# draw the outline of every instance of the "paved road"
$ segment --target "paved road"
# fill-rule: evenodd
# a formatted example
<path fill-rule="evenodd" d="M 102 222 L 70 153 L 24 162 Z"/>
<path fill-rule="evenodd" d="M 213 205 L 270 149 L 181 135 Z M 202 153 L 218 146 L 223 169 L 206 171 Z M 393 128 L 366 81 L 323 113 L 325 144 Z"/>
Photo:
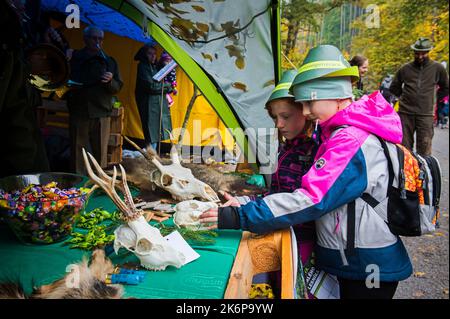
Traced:
<path fill-rule="evenodd" d="M 395 298 L 408 299 L 449 299 L 449 129 L 443 129 L 435 128 L 435 135 L 433 139 L 433 153 L 438 159 L 441 166 L 443 178 L 443 187 L 441 197 L 441 209 L 440 228 L 432 235 L 426 235 L 419 237 L 413 237 L 403 238 L 413 264 L 414 270 L 414 275 L 400 283 L 396 293 Z"/>

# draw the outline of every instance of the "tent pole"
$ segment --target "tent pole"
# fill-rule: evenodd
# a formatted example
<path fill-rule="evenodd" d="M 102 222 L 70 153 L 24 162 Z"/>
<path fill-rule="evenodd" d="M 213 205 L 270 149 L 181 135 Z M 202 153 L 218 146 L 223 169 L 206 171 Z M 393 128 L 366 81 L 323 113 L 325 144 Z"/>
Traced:
<path fill-rule="evenodd" d="M 161 81 L 162 86 L 161 91 L 160 111 L 159 126 L 159 134 L 158 151 L 158 155 L 161 156 L 161 148 L 162 134 L 161 129 L 162 131 L 162 118 L 163 106 L 164 90 L 164 86 L 165 76 Z"/>
<path fill-rule="evenodd" d="M 184 118 L 180 134 L 176 147 L 178 154 L 181 154 L 182 140 L 183 140 L 187 125 L 189 120 L 190 114 L 193 108 L 194 104 L 196 100 L 201 94 L 197 94 L 198 90 L 197 86 L 193 83 L 194 91 L 186 111 L 185 118 Z"/>

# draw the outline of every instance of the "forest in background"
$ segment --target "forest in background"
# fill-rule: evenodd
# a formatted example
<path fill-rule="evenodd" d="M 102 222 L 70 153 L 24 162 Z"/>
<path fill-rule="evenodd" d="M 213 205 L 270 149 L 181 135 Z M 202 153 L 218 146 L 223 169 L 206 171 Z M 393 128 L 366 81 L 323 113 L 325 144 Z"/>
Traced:
<path fill-rule="evenodd" d="M 309 49 L 320 44 L 332 44 L 339 48 L 347 59 L 357 54 L 361 54 L 369 58 L 369 72 L 363 80 L 368 91 L 377 89 L 381 81 L 388 73 L 395 74 L 396 70 L 403 64 L 413 60 L 413 52 L 410 47 L 419 36 L 428 37 L 433 41 L 434 49 L 429 53 L 432 59 L 441 62 L 445 61 L 448 66 L 449 54 L 448 44 L 449 40 L 449 2 L 444 0 L 307 0 L 282 0 L 282 25 L 281 30 L 283 59 L 283 69 L 291 69 L 293 65 L 297 67 L 301 64 Z"/>

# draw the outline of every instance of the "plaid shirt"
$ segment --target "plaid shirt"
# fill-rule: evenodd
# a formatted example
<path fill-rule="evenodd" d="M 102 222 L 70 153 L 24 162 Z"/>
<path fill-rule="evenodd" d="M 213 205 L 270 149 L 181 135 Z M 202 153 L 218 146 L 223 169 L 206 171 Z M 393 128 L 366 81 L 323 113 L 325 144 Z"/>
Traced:
<path fill-rule="evenodd" d="M 311 138 L 305 135 L 301 134 L 292 140 L 288 140 L 283 144 L 281 144 L 279 149 L 277 169 L 275 173 L 272 176 L 271 186 L 269 192 L 264 195 L 266 196 L 275 193 L 286 192 L 290 193 L 301 187 L 302 178 L 308 171 L 312 165 L 314 158 L 315 144 Z M 311 222 L 293 226 L 297 236 L 297 240 L 306 241 L 313 241 L 315 238 L 315 224 L 313 220 L 312 222 Z"/>
<path fill-rule="evenodd" d="M 312 165 L 314 157 L 313 156 L 313 149 L 315 145 L 311 138 L 307 137 L 306 135 L 300 134 L 299 136 L 280 145 L 277 168 L 276 172 L 272 176 L 270 191 L 264 195 L 283 192 L 292 192 L 301 187 L 302 178 Z"/>

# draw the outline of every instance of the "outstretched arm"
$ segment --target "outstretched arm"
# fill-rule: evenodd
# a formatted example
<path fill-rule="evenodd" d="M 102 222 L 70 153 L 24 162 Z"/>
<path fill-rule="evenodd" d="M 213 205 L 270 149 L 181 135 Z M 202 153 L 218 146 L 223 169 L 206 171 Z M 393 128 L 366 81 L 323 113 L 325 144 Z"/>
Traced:
<path fill-rule="evenodd" d="M 249 230 L 256 233 L 263 233 L 318 219 L 323 215 L 361 196 L 367 186 L 366 162 L 360 147 L 360 142 L 353 136 L 345 133 L 343 129 L 334 136 L 327 144 L 327 149 L 303 178 L 301 188 L 291 193 L 280 193 L 269 195 L 262 199 L 251 201 L 242 207 L 227 207 L 218 209 L 217 220 L 218 228 L 225 228 Z M 209 218 L 209 222 L 213 222 L 215 212 L 208 211 L 203 217 Z"/>

